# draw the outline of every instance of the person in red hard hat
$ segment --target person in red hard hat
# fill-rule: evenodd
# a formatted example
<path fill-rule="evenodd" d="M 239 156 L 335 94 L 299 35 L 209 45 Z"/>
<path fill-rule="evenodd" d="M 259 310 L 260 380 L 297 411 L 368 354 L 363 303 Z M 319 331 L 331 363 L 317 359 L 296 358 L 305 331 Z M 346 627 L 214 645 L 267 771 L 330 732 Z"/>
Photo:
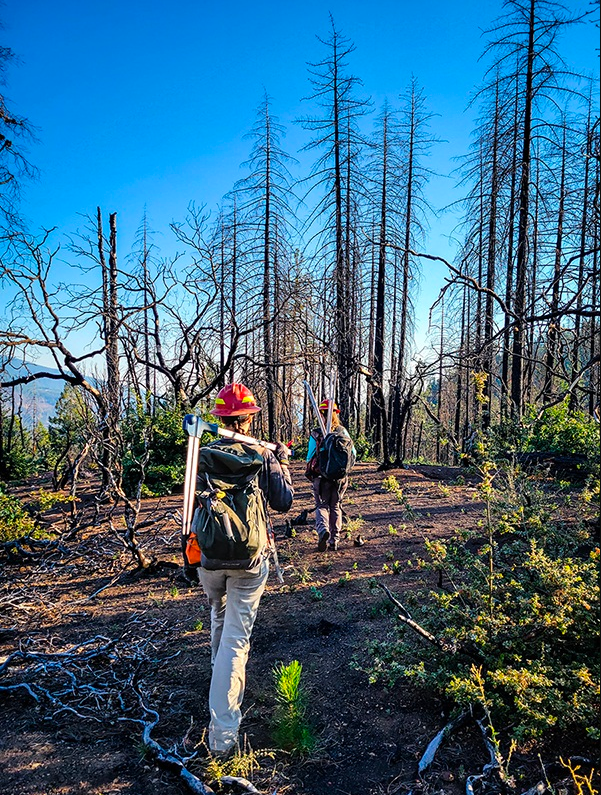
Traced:
<path fill-rule="evenodd" d="M 342 500 L 348 485 L 348 477 L 335 481 L 329 480 L 322 476 L 318 465 L 319 450 L 323 437 L 320 427 L 315 427 L 311 432 L 308 446 L 306 476 L 312 482 L 315 505 L 315 527 L 318 537 L 317 551 L 322 552 L 329 550 L 335 553 L 339 547 L 343 521 Z M 340 411 L 335 401 L 332 406 L 331 425 L 331 430 L 345 435 L 350 439 L 348 432 L 340 423 Z M 329 399 L 325 399 L 317 407 L 326 424 L 329 406 Z"/>
<path fill-rule="evenodd" d="M 235 422 L 245 421 L 247 417 L 261 411 L 261 408 L 257 405 L 254 397 L 250 390 L 244 385 L 239 383 L 232 383 L 222 388 L 215 399 L 215 405 L 212 411 L 212 415 L 224 418 L 236 418 Z"/>
<path fill-rule="evenodd" d="M 250 646 L 250 638 L 261 596 L 264 590 L 269 570 L 268 551 L 267 547 L 252 568 L 210 570 L 200 565 L 199 576 L 211 608 L 211 647 L 212 673 L 209 696 L 210 723 L 209 728 L 209 747 L 216 756 L 223 757 L 238 749 L 238 737 L 245 684 L 245 669 Z M 293 500 L 293 490 L 287 462 L 289 451 L 285 444 L 278 443 L 275 453 L 262 447 L 254 447 L 264 459 L 258 478 L 258 484 L 266 505 L 278 512 L 288 512 Z M 232 383 L 222 388 L 216 398 L 212 414 L 220 418 L 226 427 L 245 436 L 249 436 L 253 418 L 261 409 L 250 390 L 244 384 Z M 237 443 L 226 439 L 213 443 L 224 445 Z M 199 488 L 207 487 L 201 481 L 199 475 Z"/>

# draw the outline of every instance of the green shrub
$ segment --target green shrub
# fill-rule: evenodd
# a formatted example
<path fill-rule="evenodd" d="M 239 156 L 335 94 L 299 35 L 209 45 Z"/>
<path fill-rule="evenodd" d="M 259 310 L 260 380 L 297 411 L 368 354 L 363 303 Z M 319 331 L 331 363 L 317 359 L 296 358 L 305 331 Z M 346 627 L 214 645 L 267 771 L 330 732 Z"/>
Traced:
<path fill-rule="evenodd" d="M 527 449 L 532 451 L 551 452 L 562 455 L 584 455 L 590 462 L 599 461 L 599 447 L 600 441 L 599 424 L 590 416 L 580 411 L 570 411 L 568 397 L 563 402 L 547 409 L 538 417 L 536 410 L 532 408 L 524 421 L 529 430 Z"/>
<path fill-rule="evenodd" d="M 40 513 L 48 510 L 58 504 L 66 504 L 71 502 L 73 498 L 61 492 L 48 491 L 41 489 L 30 495 L 32 501 L 26 505 L 18 498 L 5 492 L 0 482 L 0 541 L 9 541 L 21 539 L 26 537 L 39 538 L 48 538 L 48 532 L 37 524 L 35 517 Z"/>
<path fill-rule="evenodd" d="M 38 491 L 32 494 L 33 500 L 32 507 L 39 513 L 49 510 L 57 505 L 63 505 L 71 503 L 76 499 L 72 496 L 59 491 L 51 491 L 40 489 Z"/>
<path fill-rule="evenodd" d="M 490 455 L 494 458 L 505 457 L 508 453 L 525 452 L 541 452 L 567 456 L 574 455 L 583 455 L 588 463 L 582 467 L 584 471 L 599 471 L 599 451 L 600 439 L 599 424 L 590 416 L 581 411 L 570 411 L 568 397 L 562 402 L 539 413 L 537 406 L 529 406 L 521 422 L 508 420 L 491 429 L 489 436 L 484 441 Z"/>
<path fill-rule="evenodd" d="M 354 440 L 354 443 L 357 455 L 357 461 L 373 461 L 374 459 L 373 445 L 371 440 L 363 434 L 359 434 Z"/>
<path fill-rule="evenodd" d="M 19 445 L 4 453 L 1 465 L 2 475 L 5 480 L 10 481 L 18 481 L 23 480 L 36 473 L 37 469 L 36 464 L 36 459 L 30 450 L 25 449 Z"/>
<path fill-rule="evenodd" d="M 391 684 L 405 678 L 458 704 L 482 702 L 484 689 L 494 726 L 508 726 L 513 739 L 540 738 L 551 730 L 591 739 L 598 738 L 599 683 L 598 628 L 599 615 L 598 550 L 581 525 L 568 525 L 550 520 L 557 513 L 550 497 L 529 488 L 525 479 L 509 478 L 506 492 L 495 491 L 490 474 L 486 469 L 481 492 L 488 506 L 484 519 L 476 530 L 458 532 L 451 539 L 426 542 L 428 557 L 417 565 L 442 575 L 445 587 L 422 594 L 418 606 L 412 610 L 413 618 L 442 642 L 442 647 L 422 644 L 413 632 L 400 624 L 397 639 L 370 643 L 372 659 L 367 668 L 371 680 L 382 679 Z"/>
<path fill-rule="evenodd" d="M 146 470 L 146 477 L 141 492 L 143 496 L 163 496 L 171 494 L 176 487 L 184 482 L 185 472 L 185 463 L 180 464 L 164 465 L 159 464 L 153 465 L 149 465 Z M 133 476 L 134 472 L 133 468 L 128 471 L 129 476 Z M 137 475 L 139 478 L 139 469 Z"/>
<path fill-rule="evenodd" d="M 0 541 L 5 542 L 19 539 L 32 534 L 35 530 L 35 523 L 33 518 L 18 498 L 0 491 Z"/>
<path fill-rule="evenodd" d="M 7 417 L 3 419 L 0 428 L 0 434 L 2 434 L 2 453 L 0 457 L 0 478 L 5 481 L 22 480 L 37 472 L 37 460 L 33 448 L 31 434 L 22 424 L 20 417 L 16 416 L 12 420 Z"/>
<path fill-rule="evenodd" d="M 488 451 L 493 458 L 503 457 L 509 454 L 526 450 L 530 435 L 530 429 L 526 424 L 510 419 L 502 422 L 498 425 L 491 427 L 486 440 Z"/>
<path fill-rule="evenodd" d="M 55 465 L 58 459 L 62 459 L 64 464 L 67 463 L 64 458 L 66 452 L 72 461 L 81 453 L 89 439 L 98 435 L 98 421 L 90 404 L 88 396 L 82 387 L 66 385 L 63 390 L 54 408 L 54 414 L 49 418 L 46 458 L 50 467 Z"/>
<path fill-rule="evenodd" d="M 123 425 L 123 431 L 126 449 L 123 459 L 123 483 L 126 493 L 131 496 L 135 493 L 142 476 L 142 469 L 144 464 L 144 481 L 141 493 L 146 496 L 162 496 L 172 493 L 173 489 L 184 482 L 186 454 L 185 448 L 186 438 L 182 425 L 184 411 L 179 407 L 166 407 L 156 406 L 154 416 L 147 415 L 140 406 L 130 411 Z M 148 460 L 143 464 L 148 448 Z"/>

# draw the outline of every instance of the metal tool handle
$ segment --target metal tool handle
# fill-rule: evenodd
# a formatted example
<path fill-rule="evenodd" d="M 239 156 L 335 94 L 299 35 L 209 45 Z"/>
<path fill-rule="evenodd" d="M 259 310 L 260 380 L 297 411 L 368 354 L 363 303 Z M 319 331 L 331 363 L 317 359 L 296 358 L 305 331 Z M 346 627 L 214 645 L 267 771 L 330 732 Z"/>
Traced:
<path fill-rule="evenodd" d="M 198 452 L 200 444 L 200 438 L 195 436 L 190 436 L 188 441 L 187 458 L 184 487 L 182 519 L 182 536 L 185 538 L 189 536 L 193 516 L 194 506 L 194 500 L 196 489 L 196 480 L 198 461 Z"/>
<path fill-rule="evenodd" d="M 303 383 L 307 392 L 308 397 L 317 419 L 319 424 L 322 435 L 325 437 L 326 433 L 326 427 L 313 393 L 308 381 L 304 380 Z"/>
<path fill-rule="evenodd" d="M 326 434 L 330 434 L 331 430 L 332 422 L 332 418 L 334 402 L 334 392 L 333 379 L 330 375 L 329 384 L 328 409 L 327 413 L 326 430 Z"/>
<path fill-rule="evenodd" d="M 249 444 L 261 446 L 275 452 L 277 450 L 277 446 L 273 443 L 264 441 L 232 431 L 228 429 L 218 426 L 218 434 L 226 438 L 230 438 L 237 441 Z"/>
<path fill-rule="evenodd" d="M 266 505 L 267 528 L 268 548 L 272 555 L 276 576 L 280 584 L 284 584 L 284 579 L 282 570 L 280 566 L 276 545 L 275 536 L 272 523 Z"/>
<path fill-rule="evenodd" d="M 189 436 L 200 438 L 204 432 L 215 434 L 237 441 L 249 444 L 261 446 L 275 452 L 278 447 L 273 443 L 264 441 L 229 430 L 220 426 L 216 423 L 210 423 L 204 420 L 200 416 L 191 414 L 186 414 L 183 420 L 183 427 Z"/>

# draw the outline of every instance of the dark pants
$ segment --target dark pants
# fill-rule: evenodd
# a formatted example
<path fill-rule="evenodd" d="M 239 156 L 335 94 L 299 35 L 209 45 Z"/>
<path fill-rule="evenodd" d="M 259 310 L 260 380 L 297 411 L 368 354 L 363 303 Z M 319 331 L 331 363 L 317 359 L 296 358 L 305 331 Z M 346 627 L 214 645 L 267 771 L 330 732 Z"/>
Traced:
<path fill-rule="evenodd" d="M 315 528 L 320 538 L 328 532 L 330 544 L 337 544 L 340 539 L 343 517 L 341 501 L 348 484 L 348 479 L 337 482 L 332 482 L 320 477 L 313 480 L 313 488 L 315 503 Z"/>

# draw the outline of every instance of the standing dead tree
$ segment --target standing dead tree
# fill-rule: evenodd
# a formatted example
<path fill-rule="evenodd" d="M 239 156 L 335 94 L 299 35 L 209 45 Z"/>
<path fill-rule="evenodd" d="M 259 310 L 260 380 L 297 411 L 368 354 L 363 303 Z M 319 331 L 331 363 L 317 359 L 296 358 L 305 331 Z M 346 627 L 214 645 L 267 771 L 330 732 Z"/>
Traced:
<path fill-rule="evenodd" d="M 502 313 L 510 318 L 510 322 L 516 322 L 517 315 L 514 310 L 508 308 L 503 298 L 497 293 L 480 284 L 477 279 L 465 273 L 442 257 L 423 253 L 414 252 L 415 256 L 442 262 L 446 265 L 451 275 L 446 280 L 446 284 L 442 289 L 436 303 L 442 300 L 448 291 L 459 285 L 464 287 L 475 293 L 491 297 L 499 307 Z M 525 324 L 536 324 L 552 322 L 561 317 L 573 317 L 577 315 L 582 319 L 591 320 L 601 317 L 601 311 L 588 300 L 580 306 L 577 305 L 577 295 L 572 295 L 553 311 L 543 308 L 539 314 L 528 314 L 522 317 Z M 537 406 L 540 411 L 549 406 L 557 404 L 570 395 L 588 375 L 592 368 L 598 364 L 600 358 L 598 354 L 593 354 L 582 366 L 576 377 L 566 383 L 563 389 L 545 404 Z M 563 268 L 567 269 L 581 255 L 578 253 L 568 260 Z M 502 335 L 505 329 L 501 328 L 498 333 Z M 586 255 L 594 253 L 590 251 Z"/>
<path fill-rule="evenodd" d="M 553 125 L 545 109 L 570 88 L 565 83 L 565 70 L 557 51 L 557 40 L 562 30 L 582 19 L 568 13 L 564 7 L 550 0 L 507 0 L 505 13 L 488 32 L 489 39 L 485 54 L 493 57 L 493 63 L 488 73 L 493 73 L 493 81 L 483 90 L 496 97 L 494 104 L 495 119 L 499 108 L 499 97 L 514 95 L 513 135 L 510 127 L 503 131 L 506 140 L 514 142 L 513 166 L 509 172 L 515 183 L 515 193 L 511 190 L 509 215 L 516 218 L 515 241 L 515 261 L 513 261 L 513 236 L 508 247 L 508 265 L 513 279 L 508 279 L 507 298 L 512 297 L 511 351 L 506 353 L 511 360 L 511 367 L 506 367 L 505 378 L 510 378 L 510 384 L 504 383 L 510 394 L 512 413 L 517 419 L 521 418 L 526 397 L 526 382 L 530 377 L 528 360 L 533 339 L 528 335 L 532 329 L 525 317 L 536 313 L 531 301 L 537 298 L 528 291 L 536 278 L 536 266 L 540 236 L 537 218 L 537 183 L 541 179 L 537 170 L 539 145 Z M 494 171 L 499 159 L 494 159 L 490 178 L 498 185 L 499 170 Z M 489 325 L 488 342 L 490 347 L 490 303 L 487 308 Z M 498 125 L 492 144 L 500 140 Z M 487 235 L 489 246 L 496 242 Z M 482 284 L 483 278 L 478 274 L 477 281 Z"/>
<path fill-rule="evenodd" d="M 96 347 L 77 355 L 71 342 L 81 332 L 88 328 L 89 318 L 97 313 L 92 302 L 73 306 L 73 294 L 68 288 L 52 283 L 51 269 L 59 249 L 48 247 L 50 232 L 46 232 L 39 241 L 25 234 L 13 237 L 10 259 L 4 258 L 0 267 L 0 279 L 12 296 L 8 308 L 11 317 L 8 329 L 0 329 L 0 353 L 2 365 L 1 389 L 44 379 L 60 381 L 73 387 L 79 387 L 89 395 L 100 419 L 107 418 L 109 406 L 104 391 L 88 373 L 106 351 L 106 345 L 98 339 Z M 34 362 L 41 356 L 51 364 L 46 368 L 30 368 L 28 364 Z"/>
<path fill-rule="evenodd" d="M 120 330 L 120 315 L 117 298 L 116 220 L 114 214 L 111 218 L 110 263 L 101 272 L 102 280 L 101 289 L 77 291 L 73 288 L 54 284 L 51 268 L 58 250 L 50 250 L 47 246 L 49 232 L 38 242 L 23 234 L 14 240 L 14 257 L 10 264 L 4 259 L 0 276 L 14 296 L 10 305 L 12 320 L 8 330 L 0 330 L 0 347 L 3 371 L 0 387 L 9 388 L 45 378 L 62 381 L 73 390 L 86 395 L 85 412 L 86 440 L 80 447 L 70 472 L 72 507 L 71 536 L 80 528 L 83 514 L 76 510 L 76 493 L 79 468 L 88 454 L 99 463 L 102 481 L 96 502 L 97 508 L 107 498 L 114 505 L 122 501 L 131 520 L 127 524 L 129 546 L 142 567 L 149 563 L 140 551 L 135 536 L 139 506 L 126 499 L 121 484 L 122 445 L 120 441 L 121 394 L 118 341 Z M 78 356 L 73 352 L 72 343 L 82 334 L 89 340 L 90 323 L 98 317 L 102 320 L 96 347 Z M 104 244 L 99 213 L 97 258 L 102 267 L 104 261 Z M 88 374 L 107 357 L 106 380 Z M 55 367 L 33 368 L 29 365 L 40 355 L 53 362 Z M 100 294 L 101 312 L 96 313 L 96 299 Z"/>
<path fill-rule="evenodd" d="M 418 270 L 417 263 L 412 260 L 411 250 L 423 241 L 428 220 L 433 211 L 426 198 L 425 188 L 432 173 L 425 163 L 432 147 L 438 141 L 429 130 L 432 114 L 427 111 L 425 96 L 414 78 L 404 95 L 400 121 L 400 130 L 405 152 L 404 161 L 402 215 L 404 219 L 400 257 L 400 313 L 398 338 L 391 343 L 396 346 L 392 385 L 390 440 L 396 463 L 404 459 L 408 419 L 407 412 L 414 403 L 414 390 L 409 366 L 412 323 L 413 315 L 410 282 L 416 290 Z"/>
<path fill-rule="evenodd" d="M 262 323 L 261 318 L 248 318 L 232 310 L 232 294 L 228 289 L 230 280 L 224 279 L 222 238 L 224 231 L 222 218 L 212 227 L 209 222 L 209 215 L 204 209 L 191 206 L 185 222 L 171 225 L 176 239 L 185 246 L 185 252 L 177 260 L 187 257 L 188 261 L 178 272 L 164 264 L 161 279 L 164 285 L 162 298 L 151 291 L 151 317 L 149 325 L 154 347 L 154 357 L 150 364 L 165 392 L 171 392 L 177 404 L 188 409 L 198 406 L 232 371 L 237 361 L 246 358 L 240 343 L 254 335 Z M 141 352 L 136 349 L 135 358 L 142 363 Z M 229 335 L 225 334 L 225 326 L 229 327 Z"/>
<path fill-rule="evenodd" d="M 363 188 L 357 165 L 363 140 L 358 129 L 358 120 L 365 112 L 369 102 L 356 97 L 356 92 L 361 83 L 358 78 L 348 74 L 346 60 L 355 46 L 341 34 L 330 16 L 331 32 L 326 40 L 319 39 L 328 51 L 323 60 L 309 65 L 313 92 L 309 99 L 319 104 L 323 114 L 317 117 L 305 116 L 299 122 L 316 135 L 303 149 L 323 151 L 314 166 L 308 192 L 318 189 L 323 193 L 306 223 L 313 241 L 319 240 L 314 265 L 325 275 L 319 281 L 325 291 L 321 311 L 322 317 L 330 317 L 329 328 L 323 332 L 324 338 L 330 337 L 329 348 L 334 351 L 339 386 L 338 399 L 343 423 L 348 423 L 351 412 L 351 387 L 353 382 L 355 342 L 359 335 L 354 323 L 356 316 L 353 309 L 358 299 L 357 270 L 353 265 L 356 208 L 359 202 L 355 198 Z M 313 232 L 320 218 L 324 221 L 322 228 Z"/>
<path fill-rule="evenodd" d="M 258 266 L 258 275 L 261 286 L 256 305 L 261 308 L 261 346 L 263 357 L 263 379 L 266 403 L 267 432 L 270 439 L 276 438 L 276 430 L 280 424 L 281 402 L 278 398 L 281 386 L 276 361 L 278 357 L 279 324 L 287 298 L 281 276 L 281 262 L 286 260 L 288 252 L 289 229 L 293 215 L 290 204 L 295 198 L 291 188 L 292 178 L 288 166 L 293 160 L 281 147 L 281 139 L 286 132 L 271 111 L 271 99 L 266 93 L 257 111 L 257 121 L 247 137 L 254 141 L 249 160 L 244 164 L 250 171 L 249 175 L 235 184 L 234 193 L 244 232 L 243 244 L 247 269 L 253 270 Z M 247 314 L 254 324 L 258 319 L 250 308 L 252 301 L 247 301 Z"/>

